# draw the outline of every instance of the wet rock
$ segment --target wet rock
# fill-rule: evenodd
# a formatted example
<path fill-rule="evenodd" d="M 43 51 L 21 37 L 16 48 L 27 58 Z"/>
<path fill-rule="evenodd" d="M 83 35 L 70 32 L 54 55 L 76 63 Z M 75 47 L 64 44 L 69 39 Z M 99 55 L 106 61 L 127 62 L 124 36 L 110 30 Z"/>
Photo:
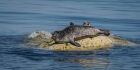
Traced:
<path fill-rule="evenodd" d="M 51 39 L 51 35 L 52 36 L 50 32 L 44 31 L 36 31 L 27 36 L 28 38 L 25 42 L 25 44 L 29 47 L 38 48 L 42 48 L 42 45 L 40 45 L 44 43 L 48 43 L 54 40 Z M 43 46 L 44 46 L 44 45 L 43 44 Z"/>
<path fill-rule="evenodd" d="M 26 42 L 26 45 L 30 47 L 37 48 L 41 48 L 50 50 L 61 51 L 90 51 L 102 48 L 108 48 L 114 46 L 135 46 L 136 44 L 132 42 L 126 40 L 122 38 L 111 35 L 109 36 L 99 36 L 91 38 L 88 38 L 76 41 L 77 42 L 81 45 L 81 47 L 77 47 L 73 45 L 69 44 L 71 43 L 60 44 L 56 44 L 49 46 L 48 45 L 53 43 L 54 42 L 51 38 L 51 33 L 43 31 L 38 31 L 34 32 L 27 37 L 32 38 Z"/>

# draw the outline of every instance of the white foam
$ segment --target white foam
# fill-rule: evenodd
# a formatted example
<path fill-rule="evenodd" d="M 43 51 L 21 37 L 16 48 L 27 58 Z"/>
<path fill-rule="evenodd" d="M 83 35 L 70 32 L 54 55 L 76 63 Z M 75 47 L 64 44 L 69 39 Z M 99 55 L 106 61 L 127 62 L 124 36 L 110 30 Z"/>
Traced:
<path fill-rule="evenodd" d="M 52 36 L 53 35 L 49 32 L 45 31 L 36 31 L 32 33 L 27 37 L 30 38 L 34 38 L 38 36 L 40 36 L 42 38 L 51 38 Z"/>

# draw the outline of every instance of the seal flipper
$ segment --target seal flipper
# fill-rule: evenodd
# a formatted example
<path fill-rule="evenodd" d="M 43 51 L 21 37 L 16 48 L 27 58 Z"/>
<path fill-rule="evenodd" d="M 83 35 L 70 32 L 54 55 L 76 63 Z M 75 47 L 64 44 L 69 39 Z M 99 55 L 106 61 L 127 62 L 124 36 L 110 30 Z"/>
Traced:
<path fill-rule="evenodd" d="M 54 42 L 50 44 L 47 45 L 50 46 L 51 46 L 58 43 Z"/>
<path fill-rule="evenodd" d="M 80 44 L 73 41 L 70 42 L 70 43 L 75 46 L 80 47 L 81 45 Z"/>

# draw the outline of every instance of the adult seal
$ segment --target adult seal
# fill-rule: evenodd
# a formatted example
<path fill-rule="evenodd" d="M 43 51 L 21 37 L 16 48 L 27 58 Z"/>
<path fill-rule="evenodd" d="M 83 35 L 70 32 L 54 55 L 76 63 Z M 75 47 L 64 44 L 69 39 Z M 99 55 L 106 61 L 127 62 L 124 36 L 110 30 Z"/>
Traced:
<path fill-rule="evenodd" d="M 75 25 L 72 23 L 70 24 L 73 24 L 60 31 L 56 31 L 52 32 L 52 38 L 55 42 L 56 43 L 70 43 L 75 46 L 80 47 L 81 45 L 80 44 L 75 42 L 77 40 L 79 40 L 85 38 L 92 37 L 103 34 L 107 36 L 110 35 L 109 30 L 98 29 L 92 26 Z"/>

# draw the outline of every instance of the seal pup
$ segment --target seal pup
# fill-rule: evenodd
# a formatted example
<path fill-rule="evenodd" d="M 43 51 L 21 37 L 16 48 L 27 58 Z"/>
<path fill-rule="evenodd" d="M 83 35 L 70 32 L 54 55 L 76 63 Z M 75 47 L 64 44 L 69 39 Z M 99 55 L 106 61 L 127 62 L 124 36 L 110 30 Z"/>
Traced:
<path fill-rule="evenodd" d="M 87 21 L 83 23 L 82 26 L 90 26 L 90 23 Z M 71 25 L 69 26 L 75 25 L 73 22 L 68 23 Z"/>
<path fill-rule="evenodd" d="M 103 34 L 107 36 L 110 35 L 109 30 L 98 29 L 94 27 L 90 26 L 86 26 L 76 25 L 71 25 L 69 26 L 64 29 L 60 31 L 56 31 L 52 32 L 52 38 L 55 42 L 56 43 L 70 43 L 75 46 L 80 47 L 81 45 L 80 44 L 75 42 L 77 40 L 84 39 L 82 38 L 94 37 L 94 36 Z"/>
<path fill-rule="evenodd" d="M 85 21 L 82 26 L 90 26 L 90 22 L 86 21 Z"/>

